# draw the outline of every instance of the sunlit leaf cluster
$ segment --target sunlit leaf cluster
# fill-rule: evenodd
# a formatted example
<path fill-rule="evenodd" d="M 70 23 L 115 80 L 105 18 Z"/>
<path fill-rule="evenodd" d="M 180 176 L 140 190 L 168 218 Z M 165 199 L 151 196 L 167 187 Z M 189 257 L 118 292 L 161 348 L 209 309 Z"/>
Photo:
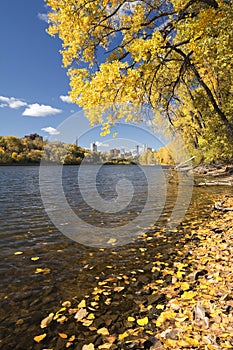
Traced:
<path fill-rule="evenodd" d="M 232 139 L 233 131 L 232 122 L 232 98 L 233 20 L 232 1 L 215 0 L 205 1 L 187 1 L 175 0 L 171 1 L 155 0 L 148 2 L 144 0 L 136 1 L 113 1 L 59 0 L 46 0 L 50 8 L 48 32 L 52 35 L 58 35 L 62 41 L 62 53 L 64 67 L 68 68 L 71 89 L 70 93 L 71 99 L 84 109 L 92 123 L 106 121 L 111 125 L 115 120 L 127 116 L 120 113 L 111 118 L 110 113 L 106 116 L 106 110 L 123 103 L 131 103 L 135 105 L 146 104 L 152 106 L 156 112 L 167 118 L 180 130 L 184 132 L 184 136 L 195 149 L 200 148 L 199 139 L 210 140 L 209 134 L 219 134 L 221 138 L 226 135 Z M 212 128 L 212 122 L 217 126 Z"/>

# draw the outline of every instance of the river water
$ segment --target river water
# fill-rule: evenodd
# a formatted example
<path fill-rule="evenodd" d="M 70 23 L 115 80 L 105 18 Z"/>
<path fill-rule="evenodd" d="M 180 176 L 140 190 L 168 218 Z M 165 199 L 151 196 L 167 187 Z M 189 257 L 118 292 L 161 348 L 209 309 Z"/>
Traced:
<path fill-rule="evenodd" d="M 139 217 L 138 232 L 143 228 L 143 208 L 148 201 L 152 209 L 149 213 L 147 224 L 154 221 L 151 231 L 155 237 L 157 232 L 165 229 L 177 198 L 177 181 L 171 178 L 169 170 L 165 170 L 158 174 L 158 167 L 147 167 L 150 174 L 156 174 L 156 185 L 149 188 L 151 200 L 148 196 L 148 178 L 143 174 L 143 169 L 136 166 L 125 166 L 109 165 L 101 168 L 96 179 L 97 194 L 105 201 L 117 199 L 116 184 L 122 176 L 128 181 L 119 188 L 125 209 L 119 210 L 119 215 L 110 210 L 102 214 L 98 204 L 93 202 L 98 208 L 93 208 L 85 203 L 81 195 L 77 175 L 79 170 L 78 166 L 65 166 L 62 173 L 62 180 L 65 196 L 72 211 L 81 218 L 85 227 L 80 226 L 80 234 L 75 236 L 76 241 L 72 240 L 62 233 L 63 229 L 55 226 L 48 215 L 51 210 L 56 212 L 57 208 L 53 169 L 49 167 L 47 175 L 47 185 L 50 207 L 45 208 L 40 195 L 39 176 L 39 166 L 0 166 L 0 248 L 1 255 L 0 266 L 1 284 L 0 295 L 1 299 L 0 316 L 0 348 L 5 349 L 43 349 L 33 345 L 33 336 L 40 333 L 39 327 L 41 319 L 58 307 L 62 301 L 75 299 L 80 300 L 84 295 L 89 293 L 99 276 L 107 276 L 111 273 L 126 273 L 136 267 L 140 269 L 146 261 L 150 261 L 156 250 L 166 251 L 166 244 L 161 240 L 150 241 L 150 246 L 143 259 L 137 250 L 140 245 L 136 239 L 136 235 L 128 236 L 129 232 L 125 233 L 128 240 L 126 245 L 122 244 L 107 248 L 96 245 L 96 238 L 92 239 L 94 234 L 90 236 L 90 244 L 83 245 L 83 238 L 87 232 L 83 231 L 89 224 L 101 231 L 103 227 L 111 232 L 114 227 L 122 232 L 126 224 Z M 192 227 L 198 226 L 200 220 L 207 219 L 214 201 L 219 195 L 233 195 L 231 187 L 219 187 L 210 188 L 194 187 L 191 202 L 179 228 L 179 234 Z M 89 169 L 87 165 L 86 172 L 86 186 L 84 195 L 91 200 L 87 192 L 94 192 Z M 129 195 L 132 189 L 130 183 L 133 185 L 134 195 L 129 203 Z M 38 269 L 48 269 L 41 273 L 35 273 Z M 177 236 L 177 229 L 169 235 Z M 52 187 L 51 194 L 49 190 L 49 183 Z M 153 207 L 153 198 L 157 204 Z M 110 265 L 112 270 L 107 270 Z M 172 180 L 167 184 L 168 179 Z"/>

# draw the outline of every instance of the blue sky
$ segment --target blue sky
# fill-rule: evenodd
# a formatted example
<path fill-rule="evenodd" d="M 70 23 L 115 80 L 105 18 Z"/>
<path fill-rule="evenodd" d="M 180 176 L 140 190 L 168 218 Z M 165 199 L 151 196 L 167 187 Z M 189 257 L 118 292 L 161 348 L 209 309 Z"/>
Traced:
<path fill-rule="evenodd" d="M 50 37 L 46 32 L 47 25 L 46 20 L 47 9 L 43 0 L 1 0 L 0 11 L 0 40 L 1 44 L 0 67 L 0 135 L 12 135 L 20 137 L 36 132 L 46 138 L 56 132 L 57 127 L 71 115 L 80 111 L 80 107 L 68 101 L 69 81 L 66 71 L 62 66 L 60 51 L 62 42 L 57 38 Z M 136 144 L 146 144 L 150 147 L 157 148 L 158 143 L 155 137 L 142 132 L 134 128 L 122 128 L 118 126 L 119 140 L 112 141 L 109 136 L 104 139 L 99 136 L 99 129 L 96 128 L 80 139 L 81 146 L 89 148 L 90 141 L 98 141 L 101 150 L 101 143 L 106 142 L 102 149 L 107 149 L 107 143 L 120 148 L 120 138 L 134 140 Z M 59 139 L 59 133 L 56 137 Z"/>
<path fill-rule="evenodd" d="M 47 11 L 43 0 L 2 0 L 0 7 L 0 40 L 1 44 L 0 67 L 0 121 L 1 119 L 0 135 L 10 135 L 23 136 L 26 134 L 37 132 L 46 136 L 46 132 L 40 129 L 49 127 L 55 127 L 73 112 L 79 110 L 78 106 L 61 101 L 61 96 L 67 96 L 69 88 L 69 82 L 65 71 L 62 67 L 61 57 L 59 53 L 61 46 L 61 42 L 59 39 L 50 37 L 46 32 L 47 23 L 43 20 L 44 15 Z"/>

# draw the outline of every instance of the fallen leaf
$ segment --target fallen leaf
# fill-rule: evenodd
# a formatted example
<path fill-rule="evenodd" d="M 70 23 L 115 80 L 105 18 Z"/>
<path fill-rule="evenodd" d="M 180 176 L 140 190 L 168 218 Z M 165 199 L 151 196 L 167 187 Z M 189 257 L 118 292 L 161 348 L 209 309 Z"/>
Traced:
<path fill-rule="evenodd" d="M 147 325 L 149 321 L 148 317 L 145 317 L 141 319 L 137 319 L 137 323 L 139 326 L 143 326 Z"/>
<path fill-rule="evenodd" d="M 197 294 L 197 292 L 189 291 L 187 292 L 186 290 L 181 296 L 182 299 L 193 299 Z"/>
<path fill-rule="evenodd" d="M 66 308 L 71 307 L 71 302 L 69 301 L 64 301 L 62 304 L 63 307 L 68 307 Z"/>
<path fill-rule="evenodd" d="M 82 309 L 80 308 L 85 308 L 86 306 L 86 302 L 84 298 L 78 305 L 78 308 Z"/>
<path fill-rule="evenodd" d="M 207 315 L 206 311 L 204 307 L 198 304 L 197 304 L 194 309 L 193 311 L 194 317 L 196 322 L 198 322 L 202 321 L 203 324 L 208 330 L 209 326 L 209 319 Z"/>
<path fill-rule="evenodd" d="M 109 332 L 107 328 L 105 327 L 103 327 L 97 330 L 97 334 L 105 335 L 109 335 Z"/>
<path fill-rule="evenodd" d="M 93 320 L 90 320 L 84 319 L 82 320 L 81 321 L 83 326 L 87 327 L 91 326 L 91 325 L 93 322 Z"/>
<path fill-rule="evenodd" d="M 53 319 L 54 313 L 50 313 L 47 317 L 42 320 L 40 326 L 42 329 L 47 327 L 51 322 Z"/>
<path fill-rule="evenodd" d="M 107 242 L 107 244 L 112 244 L 112 245 L 116 243 L 117 240 L 114 238 L 110 238 Z"/>
<path fill-rule="evenodd" d="M 99 345 L 98 348 L 98 349 L 103 350 L 107 350 L 111 348 L 112 344 L 108 343 L 104 343 L 106 344 Z"/>
<path fill-rule="evenodd" d="M 77 321 L 77 322 L 81 320 L 86 317 L 88 313 L 86 309 L 83 308 L 81 309 L 76 313 L 74 317 Z"/>
<path fill-rule="evenodd" d="M 73 342 L 75 339 L 76 338 L 75 335 L 72 335 L 69 339 L 70 342 Z"/>
<path fill-rule="evenodd" d="M 130 322 L 131 322 L 135 321 L 135 318 L 130 316 L 129 316 L 127 320 Z"/>
<path fill-rule="evenodd" d="M 46 333 L 39 335 L 34 337 L 34 341 L 38 343 L 42 341 L 47 335 Z"/>
<path fill-rule="evenodd" d="M 120 292 L 126 288 L 124 287 L 115 287 L 114 290 L 116 292 Z"/>
<path fill-rule="evenodd" d="M 50 273 L 52 271 L 48 268 L 38 268 L 35 270 L 35 274 L 37 274 L 41 273 L 45 274 L 45 275 Z"/>
<path fill-rule="evenodd" d="M 20 255 L 24 253 L 22 251 L 18 251 L 13 254 L 15 255 Z"/>
<path fill-rule="evenodd" d="M 68 337 L 69 336 L 65 333 L 58 333 L 59 336 L 63 339 L 67 339 Z"/>
<path fill-rule="evenodd" d="M 31 259 L 32 261 L 36 261 L 40 259 L 39 257 L 32 257 Z"/>
<path fill-rule="evenodd" d="M 65 315 L 63 315 L 57 319 L 57 322 L 61 324 L 65 323 L 68 319 Z"/>
<path fill-rule="evenodd" d="M 89 343 L 88 345 L 84 345 L 82 348 L 82 350 L 95 350 L 94 345 L 93 343 Z"/>
<path fill-rule="evenodd" d="M 171 328 L 169 328 L 167 329 L 160 334 L 160 338 L 161 337 L 165 339 L 166 339 L 178 340 L 178 330 L 174 330 Z"/>
<path fill-rule="evenodd" d="M 120 341 L 129 336 L 129 333 L 125 331 L 124 333 L 118 335 L 118 337 Z"/>

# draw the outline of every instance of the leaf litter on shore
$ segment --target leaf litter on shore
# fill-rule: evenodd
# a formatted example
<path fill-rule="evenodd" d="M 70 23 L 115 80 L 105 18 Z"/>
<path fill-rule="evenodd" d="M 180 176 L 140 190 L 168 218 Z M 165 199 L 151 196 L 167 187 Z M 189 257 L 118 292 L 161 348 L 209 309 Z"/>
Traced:
<path fill-rule="evenodd" d="M 58 329 L 57 335 L 66 333 L 67 337 L 62 338 L 65 347 L 74 348 L 78 350 L 113 349 L 147 349 L 151 350 L 178 349 L 199 349 L 208 350 L 233 348 L 233 231 L 233 212 L 217 212 L 213 211 L 206 222 L 197 229 L 186 230 L 183 238 L 184 242 L 182 249 L 178 248 L 176 252 L 177 258 L 170 264 L 162 260 L 159 253 L 155 255 L 155 261 L 147 261 L 150 270 L 146 267 L 133 271 L 127 275 L 112 273 L 110 277 L 99 279 L 91 292 L 77 303 L 68 300 L 62 303 L 62 308 L 47 317 L 40 322 L 48 329 L 48 336 L 40 335 L 33 338 L 37 342 L 41 342 L 50 348 L 53 343 L 53 349 L 57 350 L 54 331 Z M 126 300 L 131 305 L 131 309 L 122 313 L 119 309 Z M 150 281 L 144 274 L 144 270 L 149 270 L 151 275 Z M 76 331 L 75 338 L 70 338 L 69 330 Z M 63 324 L 57 321 L 62 317 L 67 320 Z M 226 204 L 232 206 L 233 200 L 229 198 Z M 145 254 L 146 248 L 141 246 L 140 253 Z M 164 236 L 164 242 L 169 241 L 169 237 Z"/>

